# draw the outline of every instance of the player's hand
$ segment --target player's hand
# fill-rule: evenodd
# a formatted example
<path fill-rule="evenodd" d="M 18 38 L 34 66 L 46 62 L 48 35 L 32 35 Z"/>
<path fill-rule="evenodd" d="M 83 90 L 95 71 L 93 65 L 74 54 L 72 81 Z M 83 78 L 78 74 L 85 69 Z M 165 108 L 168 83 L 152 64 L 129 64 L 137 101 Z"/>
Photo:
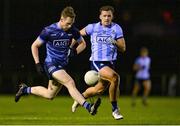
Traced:
<path fill-rule="evenodd" d="M 43 74 L 44 72 L 44 70 L 41 64 L 42 63 L 37 63 L 36 65 L 36 69 L 39 74 Z"/>
<path fill-rule="evenodd" d="M 112 38 L 110 38 L 110 43 L 115 44 L 116 44 L 117 41 Z"/>
<path fill-rule="evenodd" d="M 141 66 L 141 69 L 145 69 L 146 67 L 145 66 Z"/>
<path fill-rule="evenodd" d="M 73 57 L 77 55 L 77 53 L 76 49 L 72 48 L 69 48 L 68 53 L 68 57 Z"/>

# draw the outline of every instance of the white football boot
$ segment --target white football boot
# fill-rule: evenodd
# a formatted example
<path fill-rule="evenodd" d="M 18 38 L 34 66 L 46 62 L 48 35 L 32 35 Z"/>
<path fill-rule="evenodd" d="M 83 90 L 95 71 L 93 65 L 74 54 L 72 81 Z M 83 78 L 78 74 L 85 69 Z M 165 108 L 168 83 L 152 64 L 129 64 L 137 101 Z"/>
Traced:
<path fill-rule="evenodd" d="M 75 100 L 72 106 L 72 112 L 75 112 L 77 107 L 79 106 L 79 103 L 76 101 Z"/>
<path fill-rule="evenodd" d="M 114 119 L 118 120 L 123 119 L 123 117 L 120 113 L 119 109 L 116 109 L 116 110 L 112 112 L 112 117 L 113 115 Z"/>

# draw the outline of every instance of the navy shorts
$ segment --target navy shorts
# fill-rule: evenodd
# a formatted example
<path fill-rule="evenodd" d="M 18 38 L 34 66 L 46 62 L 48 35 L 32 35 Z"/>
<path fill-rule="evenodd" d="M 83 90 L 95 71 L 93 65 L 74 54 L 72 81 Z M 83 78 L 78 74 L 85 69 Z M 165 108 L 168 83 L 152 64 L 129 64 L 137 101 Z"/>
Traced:
<path fill-rule="evenodd" d="M 48 75 L 49 80 L 52 80 L 53 79 L 52 74 L 56 71 L 63 69 L 65 69 L 65 66 L 55 63 L 50 62 L 46 62 L 44 63 L 44 67 L 47 77 Z"/>
<path fill-rule="evenodd" d="M 135 82 L 136 83 L 137 83 L 141 85 L 143 85 L 141 84 L 145 81 L 151 80 L 149 78 L 145 79 L 137 79 L 136 77 Z"/>
<path fill-rule="evenodd" d="M 99 71 L 100 69 L 106 66 L 111 67 L 109 68 L 115 69 L 115 61 L 91 61 L 91 70 Z"/>

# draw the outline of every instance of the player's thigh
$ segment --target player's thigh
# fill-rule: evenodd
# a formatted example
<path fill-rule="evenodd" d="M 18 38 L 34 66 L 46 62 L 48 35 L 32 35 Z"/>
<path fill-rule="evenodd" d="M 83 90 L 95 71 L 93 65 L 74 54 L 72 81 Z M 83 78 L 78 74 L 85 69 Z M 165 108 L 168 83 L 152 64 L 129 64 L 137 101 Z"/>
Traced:
<path fill-rule="evenodd" d="M 74 83 L 73 79 L 71 77 L 65 70 L 61 69 L 62 70 L 55 71 L 52 75 L 53 77 L 57 82 L 63 84 L 61 85 L 66 85 L 67 83 L 72 82 L 72 85 Z"/>
<path fill-rule="evenodd" d="M 102 78 L 102 79 L 111 81 L 114 77 L 119 77 L 119 75 L 111 68 L 107 66 L 104 67 L 99 70 L 100 77 Z"/>
<path fill-rule="evenodd" d="M 145 89 L 151 89 L 151 81 L 149 80 L 144 80 L 142 83 Z"/>

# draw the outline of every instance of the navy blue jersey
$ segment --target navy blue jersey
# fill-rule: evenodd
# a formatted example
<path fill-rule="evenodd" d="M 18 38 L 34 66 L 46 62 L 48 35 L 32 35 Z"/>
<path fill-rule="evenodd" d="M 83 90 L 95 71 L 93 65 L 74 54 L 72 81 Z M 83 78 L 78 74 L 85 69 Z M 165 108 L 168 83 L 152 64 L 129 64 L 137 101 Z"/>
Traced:
<path fill-rule="evenodd" d="M 78 29 L 73 26 L 67 31 L 63 31 L 58 25 L 58 23 L 55 23 L 51 25 L 44 28 L 38 38 L 42 41 L 41 42 L 46 44 L 46 57 L 45 62 L 52 62 L 61 64 L 63 66 L 67 65 L 68 61 L 68 50 L 70 45 L 73 38 L 78 42 L 79 42 L 83 39 L 82 38 L 78 30 Z"/>

